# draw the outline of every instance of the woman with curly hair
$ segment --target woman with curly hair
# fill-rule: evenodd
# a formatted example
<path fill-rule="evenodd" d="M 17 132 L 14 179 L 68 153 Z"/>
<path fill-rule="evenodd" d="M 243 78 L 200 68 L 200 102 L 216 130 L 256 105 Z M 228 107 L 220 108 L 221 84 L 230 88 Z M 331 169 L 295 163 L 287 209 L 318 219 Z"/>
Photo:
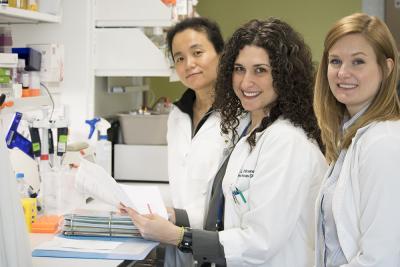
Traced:
<path fill-rule="evenodd" d="M 320 147 L 321 143 L 316 120 L 312 106 L 313 68 L 310 51 L 299 34 L 286 23 L 275 18 L 264 20 L 252 20 L 235 31 L 227 44 L 221 57 L 217 81 L 215 106 L 221 113 L 221 128 L 223 133 L 231 135 L 233 139 L 238 141 L 228 161 L 225 174 L 220 181 L 225 200 L 219 203 L 220 209 L 216 217 L 207 219 L 216 223 L 223 221 L 223 228 L 220 232 L 185 228 L 181 244 L 177 246 L 183 251 L 192 253 L 195 260 L 201 263 L 215 263 L 219 266 L 245 266 L 306 267 L 313 265 L 314 254 L 313 245 L 315 197 L 327 166 Z M 171 236 L 180 236 L 179 227 L 168 237 L 151 235 L 159 229 L 167 229 L 165 222 L 155 216 L 142 216 L 130 209 L 126 209 L 142 232 L 147 233 L 147 238 L 168 242 Z M 251 120 L 243 134 L 239 130 L 239 119 L 247 117 Z"/>
<path fill-rule="evenodd" d="M 400 201 L 400 104 L 396 89 L 398 78 L 398 54 L 395 41 L 387 26 L 378 18 L 360 12 L 343 18 L 336 22 L 327 34 L 324 45 L 324 51 L 317 75 L 314 100 L 314 106 L 322 134 L 322 139 L 326 147 L 326 157 L 331 165 L 326 175 L 316 204 L 317 220 L 316 266 L 381 267 L 400 267 L 400 213 L 398 205 Z"/>

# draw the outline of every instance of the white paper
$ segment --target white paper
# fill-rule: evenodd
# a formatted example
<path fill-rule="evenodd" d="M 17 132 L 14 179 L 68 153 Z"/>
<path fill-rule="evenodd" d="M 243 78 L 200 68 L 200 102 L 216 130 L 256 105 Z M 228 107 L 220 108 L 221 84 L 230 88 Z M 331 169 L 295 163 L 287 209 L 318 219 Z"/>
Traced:
<path fill-rule="evenodd" d="M 149 251 L 156 246 L 158 242 L 147 241 L 142 239 L 137 239 L 133 238 L 128 242 L 102 241 L 97 240 L 75 239 L 71 239 L 55 236 L 54 238 L 48 241 L 42 243 L 34 248 L 34 251 L 40 250 L 63 251 L 82 253 L 101 253 L 124 254 L 128 254 L 139 255 L 145 252 L 145 251 Z"/>
<path fill-rule="evenodd" d="M 91 240 L 71 239 L 64 238 L 55 236 L 52 240 L 43 243 L 34 249 L 51 250 L 73 251 L 86 252 L 90 253 L 92 252 L 96 253 L 101 252 L 110 252 L 115 249 L 122 244 L 122 242 L 106 241 Z"/>
<path fill-rule="evenodd" d="M 101 166 L 83 159 L 82 160 L 76 176 L 75 185 L 78 190 L 93 197 L 97 200 L 99 200 L 116 207 L 121 203 L 136 210 L 141 214 L 155 213 L 167 219 L 169 218 L 160 192 L 158 186 L 144 186 L 122 185 L 118 184 Z"/>
<path fill-rule="evenodd" d="M 112 177 L 100 166 L 84 159 L 82 159 L 76 176 L 75 183 L 75 187 L 81 192 L 113 206 L 117 208 L 120 202 L 121 202 L 130 207 L 135 208 L 134 204 L 132 203 L 125 193 Z"/>
<path fill-rule="evenodd" d="M 119 185 L 126 194 L 130 200 L 135 206 L 137 211 L 141 214 L 147 214 L 154 213 L 168 220 L 168 215 L 160 192 L 158 186 L 141 186 L 123 185 Z"/>

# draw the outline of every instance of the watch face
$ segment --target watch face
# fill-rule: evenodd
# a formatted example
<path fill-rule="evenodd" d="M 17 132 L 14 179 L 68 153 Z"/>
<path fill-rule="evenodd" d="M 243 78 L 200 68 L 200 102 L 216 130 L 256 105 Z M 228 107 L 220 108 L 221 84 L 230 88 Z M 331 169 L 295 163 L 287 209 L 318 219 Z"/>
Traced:
<path fill-rule="evenodd" d="M 186 253 L 191 253 L 192 251 L 192 233 L 190 228 L 185 228 L 183 238 L 181 242 L 178 246 L 178 249 L 183 252 Z"/>

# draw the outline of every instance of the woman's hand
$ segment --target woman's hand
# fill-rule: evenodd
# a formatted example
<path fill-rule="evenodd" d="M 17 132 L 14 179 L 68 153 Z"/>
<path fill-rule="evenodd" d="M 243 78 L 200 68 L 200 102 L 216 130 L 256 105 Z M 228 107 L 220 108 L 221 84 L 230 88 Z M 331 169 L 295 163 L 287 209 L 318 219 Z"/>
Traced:
<path fill-rule="evenodd" d="M 151 240 L 158 241 L 162 243 L 176 245 L 180 239 L 181 231 L 180 227 L 175 226 L 175 225 L 162 217 L 156 214 L 152 214 L 142 215 L 138 213 L 138 212 L 131 208 L 120 205 L 119 209 L 122 214 L 128 214 L 131 218 L 136 227 L 138 228 L 143 238 Z"/>
<path fill-rule="evenodd" d="M 176 224 L 176 220 L 175 209 L 171 207 L 166 207 L 167 213 L 168 213 L 168 217 L 169 221 L 173 223 L 174 224 Z"/>

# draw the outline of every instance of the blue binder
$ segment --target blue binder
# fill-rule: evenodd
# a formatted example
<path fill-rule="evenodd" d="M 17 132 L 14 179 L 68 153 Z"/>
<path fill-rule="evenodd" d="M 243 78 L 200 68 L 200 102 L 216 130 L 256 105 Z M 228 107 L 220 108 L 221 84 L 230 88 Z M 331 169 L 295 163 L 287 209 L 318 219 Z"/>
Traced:
<path fill-rule="evenodd" d="M 51 250 L 37 249 L 33 250 L 32 255 L 34 257 L 46 257 L 69 258 L 99 259 L 120 260 L 142 260 L 149 254 L 151 250 L 155 248 L 159 243 L 138 238 L 109 237 L 93 237 L 73 236 L 69 236 L 59 235 L 63 238 L 74 239 L 88 240 L 109 241 L 122 242 L 122 244 L 110 252 L 81 252 L 77 251 L 57 250 Z M 148 247 L 135 254 L 134 249 L 139 247 L 143 247 L 144 244 Z"/>

